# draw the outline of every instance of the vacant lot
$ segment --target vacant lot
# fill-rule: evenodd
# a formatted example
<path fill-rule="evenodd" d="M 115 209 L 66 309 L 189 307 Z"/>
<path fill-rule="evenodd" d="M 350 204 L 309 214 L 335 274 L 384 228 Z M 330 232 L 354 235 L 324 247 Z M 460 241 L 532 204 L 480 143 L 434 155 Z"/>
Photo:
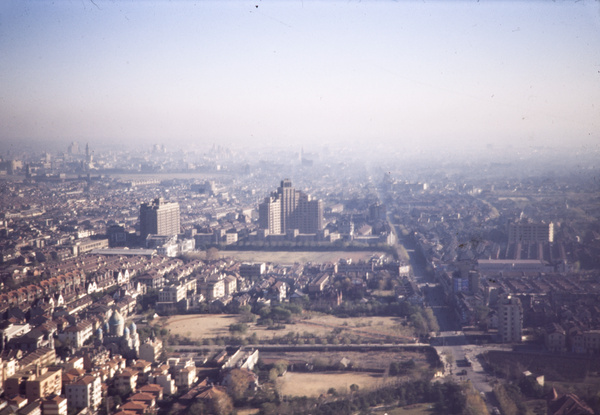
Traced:
<path fill-rule="evenodd" d="M 329 389 L 333 388 L 339 393 L 350 393 L 350 385 L 355 384 L 362 390 L 371 389 L 393 381 L 393 378 L 385 379 L 380 375 L 376 375 L 365 373 L 307 373 L 287 372 L 285 375 L 277 379 L 276 384 L 281 394 L 287 396 L 301 396 L 314 397 L 322 394 L 326 394 Z"/>
<path fill-rule="evenodd" d="M 428 370 L 429 366 L 426 354 L 422 352 L 405 350 L 406 349 L 388 349 L 386 350 L 370 350 L 354 351 L 350 350 L 340 351 L 328 350 L 327 352 L 319 353 L 293 350 L 287 351 L 275 350 L 277 351 L 265 351 L 261 350 L 260 355 L 265 363 L 271 363 L 281 360 L 295 363 L 306 362 L 312 363 L 316 365 L 322 365 L 334 366 L 344 359 L 355 368 L 365 369 L 370 372 L 384 371 L 389 367 L 391 362 L 405 362 L 411 360 L 415 361 L 416 366 L 416 370 L 396 379 L 410 380 L 406 376 L 418 377 L 418 374 Z"/>
<path fill-rule="evenodd" d="M 375 317 L 343 318 L 327 315 L 314 315 L 307 319 L 296 319 L 294 324 L 286 324 L 284 329 L 276 330 L 270 330 L 263 326 L 258 326 L 254 324 L 249 324 L 248 336 L 256 333 L 258 339 L 270 339 L 274 337 L 280 337 L 290 333 L 298 334 L 302 336 L 309 333 L 319 337 L 328 336 L 334 329 L 341 335 L 358 336 L 374 340 L 384 340 L 390 335 L 394 340 L 413 339 L 413 333 L 411 328 L 403 325 L 402 319 L 395 317 Z M 229 325 L 237 322 L 237 315 L 182 315 L 159 319 L 159 324 L 170 331 L 172 335 L 178 334 L 195 340 L 210 339 L 220 336 L 230 336 Z"/>
<path fill-rule="evenodd" d="M 433 413 L 432 404 L 424 403 L 426 404 L 415 404 L 389 410 L 381 411 L 382 414 L 386 413 L 389 415 L 429 415 Z"/>
<path fill-rule="evenodd" d="M 219 251 L 221 257 L 230 257 L 239 261 L 269 262 L 281 264 L 307 263 L 308 262 L 318 263 L 337 262 L 342 258 L 347 259 L 351 259 L 354 261 L 367 260 L 374 255 L 386 255 L 382 252 L 374 251 L 279 251 L 227 251 Z"/>
<path fill-rule="evenodd" d="M 218 336 L 229 336 L 229 325 L 237 322 L 236 315 L 224 315 L 184 315 L 160 318 L 158 324 L 169 330 L 171 335 L 176 334 L 194 339 L 200 340 L 206 338 L 214 338 Z"/>

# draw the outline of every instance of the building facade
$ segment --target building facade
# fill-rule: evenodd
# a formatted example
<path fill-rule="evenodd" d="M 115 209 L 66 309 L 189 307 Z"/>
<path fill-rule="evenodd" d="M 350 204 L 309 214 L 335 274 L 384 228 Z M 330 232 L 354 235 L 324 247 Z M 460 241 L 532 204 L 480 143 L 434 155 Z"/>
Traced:
<path fill-rule="evenodd" d="M 514 295 L 504 294 L 499 298 L 498 305 L 498 332 L 501 342 L 506 343 L 510 343 L 521 342 L 523 323 L 523 311 L 520 299 Z"/>
<path fill-rule="evenodd" d="M 554 232 L 554 226 L 552 222 L 548 223 L 541 223 L 520 222 L 516 223 L 509 223 L 508 228 L 508 243 L 531 242 L 553 242 Z"/>
<path fill-rule="evenodd" d="M 293 230 L 297 230 L 303 234 L 315 234 L 323 229 L 323 212 L 322 201 L 315 199 L 308 195 L 294 188 L 290 180 L 286 179 L 281 181 L 280 187 L 263 201 L 259 206 L 259 224 L 260 228 L 268 231 L 268 234 L 284 234 L 288 231 Z"/>
<path fill-rule="evenodd" d="M 102 382 L 100 376 L 90 375 L 84 375 L 75 381 L 65 386 L 65 394 L 70 408 L 81 409 L 88 408 L 94 411 L 100 406 L 102 395 Z"/>
<path fill-rule="evenodd" d="M 172 202 L 165 202 L 162 198 L 158 198 L 149 203 L 143 203 L 140 207 L 140 233 L 143 240 L 149 235 L 155 235 L 168 236 L 180 234 L 180 213 L 179 204 Z"/>

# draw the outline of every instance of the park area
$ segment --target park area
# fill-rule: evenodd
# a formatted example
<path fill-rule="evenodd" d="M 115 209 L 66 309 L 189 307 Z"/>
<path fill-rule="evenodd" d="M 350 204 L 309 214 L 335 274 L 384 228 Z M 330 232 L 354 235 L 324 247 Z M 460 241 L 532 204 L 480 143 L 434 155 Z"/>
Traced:
<path fill-rule="evenodd" d="M 321 315 L 314 313 L 294 320 L 292 324 L 286 324 L 283 328 L 274 330 L 248 322 L 248 329 L 245 335 L 249 336 L 255 334 L 258 340 L 266 340 L 291 334 L 303 336 L 307 333 L 319 337 L 330 335 L 334 330 L 340 335 L 358 336 L 372 341 L 389 340 L 411 342 L 414 337 L 413 330 L 409 325 L 405 325 L 403 319 L 398 317 L 371 317 L 341 318 L 330 315 Z M 229 314 L 213 315 L 182 315 L 167 317 L 161 317 L 155 324 L 168 330 L 171 335 L 177 335 L 197 341 L 230 336 L 229 326 L 238 322 L 238 316 Z"/>

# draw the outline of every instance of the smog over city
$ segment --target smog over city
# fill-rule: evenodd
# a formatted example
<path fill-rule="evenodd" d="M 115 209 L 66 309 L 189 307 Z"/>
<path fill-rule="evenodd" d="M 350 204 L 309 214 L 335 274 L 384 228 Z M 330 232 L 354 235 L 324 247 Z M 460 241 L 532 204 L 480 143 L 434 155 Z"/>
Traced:
<path fill-rule="evenodd" d="M 0 5 L 0 414 L 72 415 L 77 414 L 405 414 L 600 414 L 600 23 L 600 1 L 407 1 L 267 0 L 239 1 L 5 0 Z"/>

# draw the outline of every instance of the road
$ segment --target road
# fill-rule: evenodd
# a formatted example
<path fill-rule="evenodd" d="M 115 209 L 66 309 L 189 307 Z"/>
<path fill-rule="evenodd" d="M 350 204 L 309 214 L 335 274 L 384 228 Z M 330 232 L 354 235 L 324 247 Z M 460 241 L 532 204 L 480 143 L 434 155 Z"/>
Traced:
<path fill-rule="evenodd" d="M 430 341 L 444 365 L 444 379 L 460 382 L 470 380 L 474 388 L 481 393 L 490 414 L 494 413 L 493 411 L 498 404 L 492 392 L 496 379 L 485 372 L 477 356 L 488 350 L 497 349 L 504 350 L 507 346 L 497 345 L 490 345 L 480 346 L 469 344 L 464 334 L 461 330 L 461 326 L 452 308 L 446 302 L 446 296 L 442 287 L 434 281 L 433 277 L 427 269 L 425 260 L 420 252 L 413 250 L 407 249 L 412 270 L 412 277 L 422 290 L 424 294 L 426 305 L 431 307 L 437 319 L 441 332 Z M 470 366 L 461 363 L 466 358 L 470 362 Z M 444 356 L 450 356 L 447 361 Z"/>
<path fill-rule="evenodd" d="M 434 346 L 444 365 L 445 374 L 444 379 L 460 382 L 470 380 L 474 388 L 481 393 L 486 403 L 490 414 L 494 413 L 493 409 L 499 405 L 492 392 L 494 384 L 500 380 L 485 372 L 478 357 L 482 353 L 489 350 L 511 350 L 511 345 L 486 345 L 482 346 L 466 344 L 466 339 L 463 344 L 457 344 Z M 466 357 L 472 366 L 468 366 L 461 363 Z M 453 332 L 452 337 L 457 337 Z M 452 356 L 449 358 L 444 358 L 447 356 Z"/>
<path fill-rule="evenodd" d="M 407 249 L 409 256 L 409 260 L 412 270 L 412 278 L 421 288 L 424 294 L 426 303 L 433 311 L 436 317 L 441 331 L 459 331 L 461 328 L 451 307 L 446 304 L 443 288 L 434 282 L 431 272 L 426 269 L 425 259 L 419 251 L 412 249 Z"/>

